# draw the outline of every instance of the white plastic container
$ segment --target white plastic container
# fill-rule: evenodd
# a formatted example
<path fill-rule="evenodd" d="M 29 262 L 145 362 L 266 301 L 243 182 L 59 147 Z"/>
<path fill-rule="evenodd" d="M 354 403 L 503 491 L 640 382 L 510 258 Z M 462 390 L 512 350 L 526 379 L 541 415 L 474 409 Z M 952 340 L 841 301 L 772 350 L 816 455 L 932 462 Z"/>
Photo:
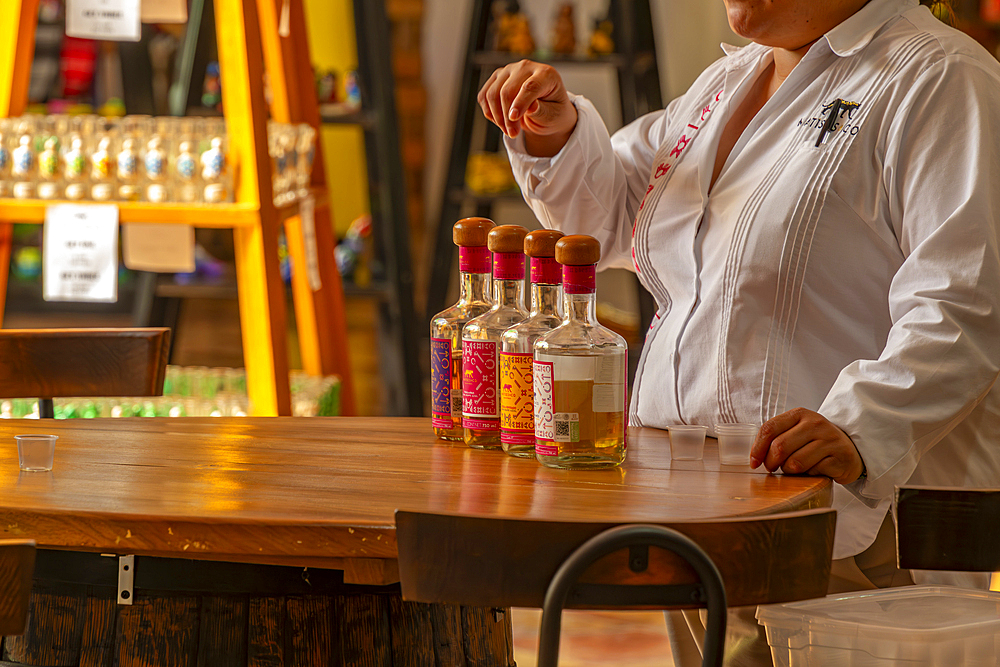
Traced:
<path fill-rule="evenodd" d="M 765 627 L 775 667 L 996 667 L 1000 662 L 1000 593 L 943 586 L 908 586 L 899 588 L 834 595 L 819 599 L 757 608 L 757 619 Z"/>

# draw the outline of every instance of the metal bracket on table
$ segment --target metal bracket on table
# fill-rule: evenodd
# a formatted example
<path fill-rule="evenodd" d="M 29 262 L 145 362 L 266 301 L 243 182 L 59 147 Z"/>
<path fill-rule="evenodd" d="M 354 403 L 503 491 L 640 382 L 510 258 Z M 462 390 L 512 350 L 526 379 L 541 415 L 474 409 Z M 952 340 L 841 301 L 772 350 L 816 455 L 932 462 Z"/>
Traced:
<path fill-rule="evenodd" d="M 133 592 L 134 572 L 134 555 L 119 556 L 118 583 L 118 595 L 117 602 L 121 605 L 132 605 L 134 596 Z"/>

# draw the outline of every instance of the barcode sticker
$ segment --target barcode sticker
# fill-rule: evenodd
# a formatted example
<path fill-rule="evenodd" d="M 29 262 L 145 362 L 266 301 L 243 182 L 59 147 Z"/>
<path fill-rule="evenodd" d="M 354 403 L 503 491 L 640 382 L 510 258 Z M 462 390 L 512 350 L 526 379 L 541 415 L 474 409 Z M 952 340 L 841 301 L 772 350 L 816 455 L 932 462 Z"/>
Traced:
<path fill-rule="evenodd" d="M 554 416 L 555 432 L 554 441 L 559 442 L 579 442 L 580 436 L 579 413 L 556 413 Z"/>

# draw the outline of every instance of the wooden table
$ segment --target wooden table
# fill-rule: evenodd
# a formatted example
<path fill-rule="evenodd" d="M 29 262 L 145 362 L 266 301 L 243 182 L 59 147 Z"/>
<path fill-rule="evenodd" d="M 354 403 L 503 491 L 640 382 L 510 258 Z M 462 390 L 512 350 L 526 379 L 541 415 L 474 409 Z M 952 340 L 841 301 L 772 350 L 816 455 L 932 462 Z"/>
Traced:
<path fill-rule="evenodd" d="M 4 537 L 29 537 L 56 557 L 51 568 L 68 568 L 80 561 L 80 580 L 37 590 L 28 632 L 22 639 L 5 638 L 3 659 L 34 665 L 211 665 L 436 664 L 458 663 L 499 665 L 509 661 L 509 616 L 482 609 L 451 609 L 436 615 L 433 654 L 411 649 L 420 638 L 406 637 L 407 618 L 424 607 L 399 600 L 393 513 L 396 509 L 563 521 L 656 522 L 765 514 L 829 506 L 831 489 L 829 479 L 777 476 L 739 467 L 720 466 L 712 440 L 702 462 L 670 461 L 667 432 L 648 429 L 631 430 L 628 457 L 622 469 L 567 472 L 434 439 L 427 418 L 181 418 L 42 422 L 0 420 L 0 484 L 0 525 Z M 136 591 L 148 571 L 146 589 L 170 588 L 163 579 L 192 581 L 163 595 L 137 595 L 132 606 L 117 605 L 116 579 L 109 599 L 90 578 L 104 561 L 115 575 L 118 560 L 92 554 L 136 554 Z M 45 432 L 60 434 L 52 473 L 18 473 L 13 434 Z M 73 635 L 59 646 L 40 646 L 37 639 L 48 631 Z M 292 571 L 296 579 L 313 578 L 295 590 L 273 590 Z M 479 623 L 486 629 L 464 637 Z M 459 637 L 462 645 L 444 646 Z"/>

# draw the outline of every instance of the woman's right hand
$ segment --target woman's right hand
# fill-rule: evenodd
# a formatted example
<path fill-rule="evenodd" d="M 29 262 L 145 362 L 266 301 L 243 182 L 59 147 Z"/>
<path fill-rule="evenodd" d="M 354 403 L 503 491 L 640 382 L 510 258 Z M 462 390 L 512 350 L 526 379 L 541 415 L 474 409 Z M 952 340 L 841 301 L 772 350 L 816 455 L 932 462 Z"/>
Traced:
<path fill-rule="evenodd" d="M 495 124 L 509 137 L 516 137 L 523 128 L 525 135 L 525 147 L 531 155 L 553 157 L 568 140 L 576 125 L 577 112 L 557 71 L 551 66 L 527 60 L 523 60 L 496 70 L 479 92 L 477 99 L 486 118 Z"/>

